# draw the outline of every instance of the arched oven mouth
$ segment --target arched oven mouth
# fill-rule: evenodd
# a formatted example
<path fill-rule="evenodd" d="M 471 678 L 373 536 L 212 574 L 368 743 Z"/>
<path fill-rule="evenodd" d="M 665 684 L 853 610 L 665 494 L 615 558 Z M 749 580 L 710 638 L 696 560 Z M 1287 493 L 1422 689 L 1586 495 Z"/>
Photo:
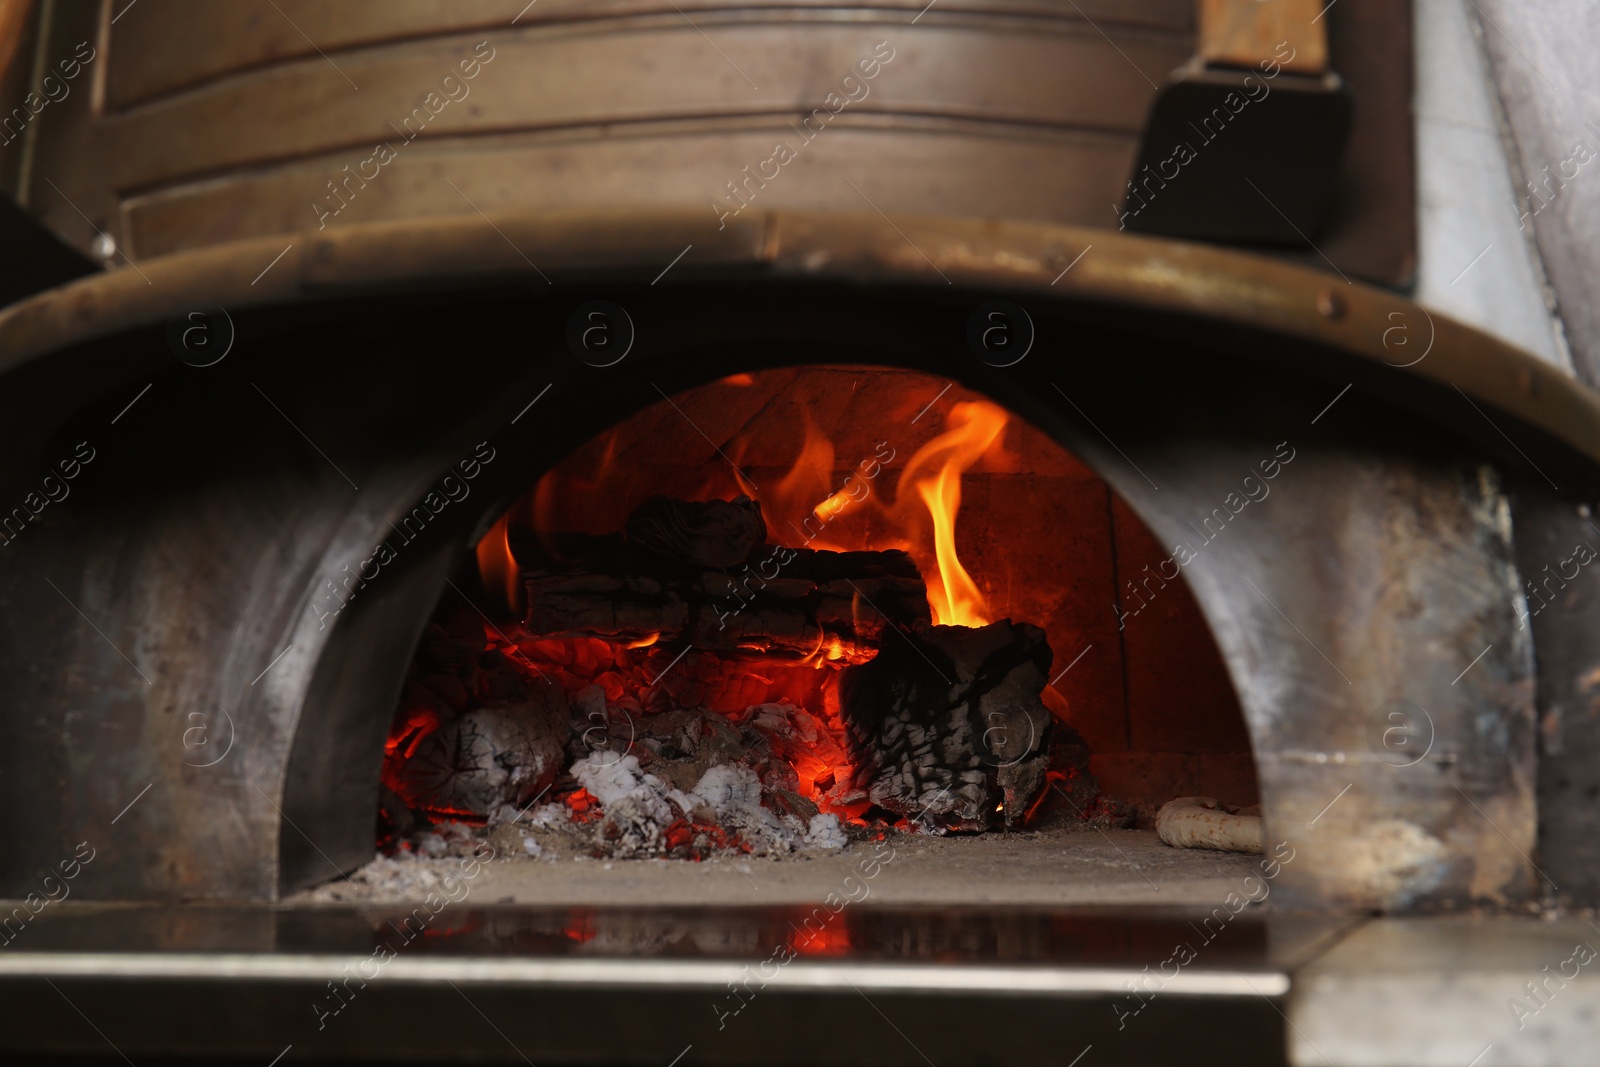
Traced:
<path fill-rule="evenodd" d="M 521 861 L 814 859 L 812 879 L 843 876 L 872 842 L 899 841 L 927 899 L 960 899 L 933 866 L 1013 856 L 1013 895 L 1031 878 L 1054 884 L 1062 872 L 1027 853 L 1126 858 L 1109 880 L 1117 897 L 1154 886 L 1141 865 L 1165 867 L 1170 892 L 1183 866 L 1152 833 L 1162 803 L 1199 794 L 1246 826 L 1259 799 L 1247 732 L 1222 659 L 1176 562 L 1102 478 L 1036 427 L 951 379 L 887 365 L 814 363 L 735 374 L 661 398 L 525 478 L 526 490 L 495 521 L 445 588 L 412 659 L 384 746 L 377 865 L 318 890 L 321 899 L 348 899 L 404 883 L 417 863 L 441 865 L 485 847 Z M 495 452 L 485 443 L 395 528 L 400 535 L 469 490 Z M 1294 453 L 1282 449 L 1245 482 L 1262 502 Z M 323 599 L 332 616 L 367 586 L 365 566 Z M 1239 513 L 1222 506 L 1203 518 L 1201 548 Z M 1017 835 L 1003 844 L 971 845 L 953 838 L 997 832 Z M 1217 877 L 1221 857 L 1195 863 L 1196 877 Z M 1095 878 L 1078 871 L 1076 894 L 1095 896 Z M 522 893 L 539 892 L 539 869 L 520 875 Z M 371 562 L 394 555 L 387 540 Z"/>
<path fill-rule="evenodd" d="M 1133 752 L 1252 756 L 1268 841 L 1297 855 L 1273 883 L 1283 900 L 1323 907 L 1399 907 L 1524 895 L 1528 864 L 1476 811 L 1496 803 L 1531 827 L 1531 630 L 1550 613 L 1519 619 L 1512 519 L 1588 491 L 1583 394 L 1466 330 L 1388 294 L 1355 288 L 1331 301 L 1317 275 L 1139 237 L 1105 240 L 1071 273 L 1053 267 L 1072 231 L 925 223 L 913 235 L 941 267 L 860 237 L 850 219 L 775 219 L 735 230 L 696 267 L 640 269 L 639 226 L 616 220 L 504 221 L 499 233 L 469 219 L 343 231 L 281 261 L 256 290 L 215 251 L 152 264 L 149 293 L 118 275 L 79 284 L 83 327 L 51 311 L 79 289 L 39 297 L 0 320 L 11 353 L 5 424 L 21 470 L 49 469 L 87 442 L 70 494 L 7 546 L 19 566 L 4 580 L 30 626 L 12 628 L 6 654 L 41 709 L 103 708 L 93 737 L 8 721 L 19 770 L 1 785 L 19 805 L 40 790 L 71 798 L 20 830 L 6 869 L 19 888 L 36 865 L 116 818 L 94 891 L 110 898 L 278 899 L 347 876 L 372 860 L 385 754 L 412 662 L 442 596 L 491 610 L 474 549 L 537 479 L 584 443 L 646 411 L 702 388 L 738 392 L 730 378 L 854 366 L 934 381 L 906 424 L 950 382 L 1071 455 L 1154 541 L 1103 606 L 1121 643 L 1143 641 L 1188 585 L 1201 646 L 1213 641 L 1245 726 L 1220 753 L 1122 740 L 1124 783 Z M 180 359 L 169 345 L 169 320 L 220 307 L 236 341 L 221 360 Z M 582 348 L 596 300 L 620 311 L 631 335 L 622 359 Z M 982 349 L 997 300 L 1034 335 L 1021 360 Z M 1056 713 L 1085 739 L 1095 781 L 1115 783 L 1115 739 Z M 608 527 L 541 531 L 614 539 L 654 490 L 622 493 Z M 735 501 L 738 484 L 667 491 L 686 530 L 682 502 Z M 505 239 L 544 249 L 553 284 L 531 275 Z M 86 655 L 70 673 L 34 672 L 66 640 Z M 704 437 L 678 427 L 705 460 L 735 437 L 730 428 Z M 763 459 L 782 482 L 805 441 L 803 424 L 788 453 Z M 1089 640 L 1051 649 L 1050 679 L 1069 666 Z M 880 433 L 835 449 L 859 470 Z M 1039 626 L 1055 642 L 1055 625 L 1007 607 L 987 617 Z M 664 223 L 651 229 L 667 263 L 684 247 Z M 965 510 L 954 525 L 961 555 L 980 510 Z M 1095 648 L 1059 684 L 1094 677 Z M 974 745 L 986 798 L 996 762 Z M 1422 356 L 1392 348 L 1402 326 Z M 1374 824 L 1397 848 L 1369 850 Z M 999 475 L 974 465 L 962 482 Z"/>

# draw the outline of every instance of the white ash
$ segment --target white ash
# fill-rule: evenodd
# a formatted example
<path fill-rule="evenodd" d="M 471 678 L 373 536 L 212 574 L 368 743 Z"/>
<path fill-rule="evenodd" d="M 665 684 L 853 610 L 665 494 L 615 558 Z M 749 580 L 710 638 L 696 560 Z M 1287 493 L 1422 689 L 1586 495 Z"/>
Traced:
<path fill-rule="evenodd" d="M 805 844 L 810 847 L 824 849 L 841 849 L 849 843 L 849 838 L 836 815 L 820 813 L 812 817 L 804 837 Z"/>
<path fill-rule="evenodd" d="M 658 855 L 665 850 L 664 830 L 682 817 L 701 824 L 714 824 L 737 836 L 757 855 L 790 852 L 805 848 L 840 848 L 849 840 L 835 815 L 819 813 L 806 822 L 794 816 L 777 813 L 762 805 L 763 784 L 752 769 L 740 763 L 721 763 L 707 769 L 690 791 L 672 788 L 655 775 L 641 770 L 638 758 L 630 755 L 618 759 L 605 753 L 593 753 L 574 767 L 575 778 L 598 800 L 605 815 L 596 826 L 595 843 L 608 855 L 627 857 Z"/>
<path fill-rule="evenodd" d="M 415 850 L 431 857 L 468 854 L 478 838 L 471 827 L 457 821 L 446 821 L 435 825 L 432 829 L 412 835 L 411 841 Z"/>
<path fill-rule="evenodd" d="M 391 856 L 378 855 L 372 861 L 346 877 L 327 882 L 307 892 L 308 902 L 322 904 L 356 902 L 374 899 L 419 899 L 431 893 L 446 894 L 461 884 L 461 865 L 459 856 L 429 856 L 403 851 Z"/>
<path fill-rule="evenodd" d="M 518 821 L 523 825 L 539 829 L 547 829 L 567 826 L 571 821 L 571 812 L 565 805 L 558 803 L 549 803 L 535 808 L 523 814 Z"/>
<path fill-rule="evenodd" d="M 675 793 L 673 800 L 689 815 L 702 806 L 711 810 L 712 818 L 701 821 L 713 821 L 739 834 L 751 847 L 752 852 L 759 854 L 775 851 L 791 851 L 804 840 L 805 826 L 792 816 L 785 819 L 761 805 L 762 784 L 755 774 L 746 766 L 735 764 L 721 764 L 709 768 L 687 796 Z"/>
<path fill-rule="evenodd" d="M 549 861 L 592 855 L 616 858 L 672 856 L 703 859 L 720 850 L 736 848 L 768 857 L 845 846 L 850 838 L 836 816 L 820 814 L 816 802 L 804 794 L 792 760 L 796 752 L 813 752 L 831 764 L 844 754 L 812 714 L 786 703 L 757 704 L 736 715 L 696 708 L 665 709 L 649 715 L 609 704 L 601 686 L 589 685 L 568 696 L 537 693 L 516 704 L 477 709 L 428 736 L 404 764 L 396 791 L 435 809 L 483 815 L 485 824 L 473 827 L 447 820 L 415 827 L 395 819 L 402 846 L 425 856 L 444 856 L 460 849 L 463 835 L 490 841 L 508 855 L 530 855 L 525 838 L 539 846 L 538 858 Z M 597 801 L 587 814 L 575 814 L 566 803 L 551 802 L 546 791 L 580 785 Z M 617 747 L 595 750 L 593 732 L 602 721 Z M 824 800 L 836 803 L 844 783 L 834 783 Z M 613 717 L 628 728 L 622 736 L 612 737 Z M 567 732 L 564 746 L 558 746 L 557 719 Z M 638 750 L 618 756 L 618 749 L 637 740 Z"/>
<path fill-rule="evenodd" d="M 630 800 L 648 817 L 658 822 L 670 822 L 673 817 L 666 798 L 664 783 L 653 774 L 641 772 L 638 758 L 630 754 L 619 758 L 604 752 L 595 752 L 573 766 L 572 772 L 582 786 L 609 812 Z"/>

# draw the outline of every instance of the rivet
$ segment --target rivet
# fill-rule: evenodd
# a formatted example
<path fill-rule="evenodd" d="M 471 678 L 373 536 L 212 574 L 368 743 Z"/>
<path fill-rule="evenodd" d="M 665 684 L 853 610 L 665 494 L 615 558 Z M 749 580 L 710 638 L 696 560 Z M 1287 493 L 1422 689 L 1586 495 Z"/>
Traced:
<path fill-rule="evenodd" d="M 1329 320 L 1338 320 L 1344 317 L 1346 310 L 1346 304 L 1344 298 L 1337 292 L 1330 288 L 1319 293 L 1316 302 L 1319 313 Z"/>

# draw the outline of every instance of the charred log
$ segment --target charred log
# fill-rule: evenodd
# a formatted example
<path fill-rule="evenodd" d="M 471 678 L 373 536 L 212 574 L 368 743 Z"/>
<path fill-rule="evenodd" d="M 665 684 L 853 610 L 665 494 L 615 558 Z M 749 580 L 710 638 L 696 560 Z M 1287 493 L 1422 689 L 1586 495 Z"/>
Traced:
<path fill-rule="evenodd" d="M 749 561 L 766 539 L 767 530 L 759 503 L 746 496 L 740 496 L 732 501 L 715 500 L 704 502 L 677 500 L 661 495 L 655 495 L 646 499 L 627 519 L 624 532 L 629 542 L 674 560 L 702 567 L 731 568 Z"/>
<path fill-rule="evenodd" d="M 752 560 L 735 569 L 709 568 L 644 547 L 619 536 L 566 535 L 540 539 L 514 530 L 510 545 L 524 575 L 528 595 L 527 632 L 541 636 L 585 635 L 622 643 L 682 640 L 701 650 L 805 657 L 823 650 L 833 658 L 859 663 L 871 657 L 889 627 L 931 622 L 924 581 L 908 554 L 898 551 L 840 552 L 761 546 Z"/>
<path fill-rule="evenodd" d="M 856 766 L 853 784 L 861 796 L 884 809 L 946 830 L 983 830 L 1002 822 L 1008 827 L 1019 823 L 1046 784 L 1053 719 L 1039 697 L 1048 675 L 1052 655 L 1042 630 L 1032 625 L 1005 620 L 980 628 L 945 626 L 896 631 L 903 640 L 885 639 L 877 659 L 843 671 L 840 681 L 841 713 Z"/>
<path fill-rule="evenodd" d="M 566 696 L 554 687 L 535 687 L 524 700 L 476 709 L 444 723 L 421 739 L 404 758 L 397 760 L 388 777 L 396 794 L 409 808 L 488 817 L 503 805 L 520 806 L 550 786 L 567 762 L 566 747 L 571 730 Z"/>

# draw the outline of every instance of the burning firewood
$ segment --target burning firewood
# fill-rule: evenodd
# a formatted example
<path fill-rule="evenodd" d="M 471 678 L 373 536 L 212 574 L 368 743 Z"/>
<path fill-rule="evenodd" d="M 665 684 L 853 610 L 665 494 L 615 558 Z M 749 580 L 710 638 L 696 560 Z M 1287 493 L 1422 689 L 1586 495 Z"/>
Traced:
<path fill-rule="evenodd" d="M 1025 623 L 934 626 L 924 578 L 906 552 L 793 550 L 768 544 L 760 506 L 748 498 L 700 503 L 652 496 L 616 535 L 552 534 L 508 527 L 504 543 L 529 595 L 523 623 L 496 625 L 466 604 L 442 610 L 419 648 L 387 748 L 384 784 L 394 793 L 387 825 L 404 837 L 411 813 L 425 821 L 475 816 L 494 826 L 525 814 L 529 826 L 565 825 L 598 856 L 699 858 L 727 847 L 762 855 L 842 846 L 850 828 L 889 813 L 941 832 L 1021 825 L 1037 806 L 1050 778 L 1081 777 L 1082 766 L 1051 770 L 1052 738 L 1076 736 L 1055 724 L 1041 697 L 1052 659 L 1043 631 Z M 518 812 L 548 789 L 544 809 Z"/>
<path fill-rule="evenodd" d="M 488 817 L 504 805 L 521 805 L 552 784 L 566 762 L 566 747 L 571 728 L 567 699 L 556 686 L 530 688 L 522 701 L 474 709 L 429 733 L 404 760 L 398 761 L 391 778 L 394 790 L 411 808 Z"/>
<path fill-rule="evenodd" d="M 754 559 L 735 570 L 710 568 L 612 536 L 570 535 L 540 539 L 514 530 L 510 543 L 526 579 L 528 607 L 525 629 L 539 635 L 588 635 L 626 644 L 682 640 L 702 650 L 826 658 L 858 663 L 870 658 L 882 638 L 887 619 L 901 625 L 931 622 L 925 583 L 908 554 L 898 551 L 839 552 L 759 546 Z"/>
<path fill-rule="evenodd" d="M 628 542 L 681 562 L 708 568 L 735 568 L 749 560 L 757 547 L 765 542 L 767 530 L 759 503 L 744 495 L 732 501 L 715 500 L 702 502 L 676 500 L 662 495 L 651 496 L 629 516 L 625 529 Z"/>
<path fill-rule="evenodd" d="M 979 628 L 944 626 L 895 631 L 903 640 L 885 640 L 877 657 L 867 664 L 842 671 L 839 703 L 856 765 L 854 784 L 859 793 L 880 807 L 949 830 L 985 830 L 1001 821 L 1007 828 L 1020 822 L 1046 784 L 1052 718 L 1039 696 L 1048 677 L 1052 655 L 1042 630 L 1032 625 L 1004 620 Z"/>

